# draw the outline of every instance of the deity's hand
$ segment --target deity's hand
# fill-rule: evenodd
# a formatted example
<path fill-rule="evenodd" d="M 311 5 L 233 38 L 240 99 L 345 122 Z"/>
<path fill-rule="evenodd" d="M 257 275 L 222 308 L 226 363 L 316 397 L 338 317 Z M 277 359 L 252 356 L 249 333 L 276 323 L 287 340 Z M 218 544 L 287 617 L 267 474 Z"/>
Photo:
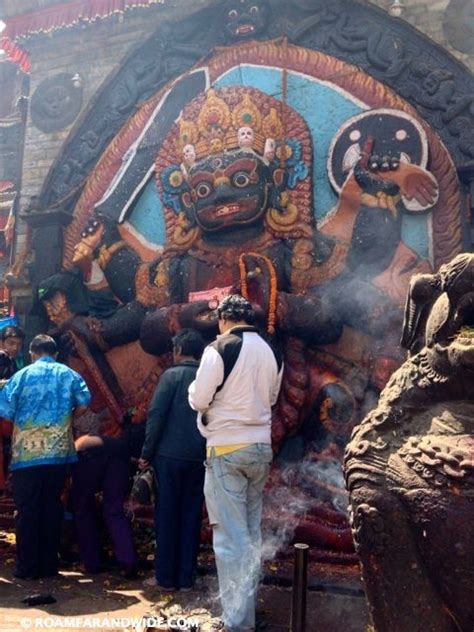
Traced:
<path fill-rule="evenodd" d="M 88 223 L 81 233 L 81 240 L 76 245 L 74 249 L 73 260 L 73 264 L 81 267 L 87 263 L 91 263 L 94 258 L 94 253 L 101 243 L 103 238 L 105 229 L 103 223 L 94 217 Z"/>
<path fill-rule="evenodd" d="M 105 350 L 105 343 L 103 343 L 101 336 L 101 325 L 99 320 L 86 316 L 78 315 L 65 323 L 58 329 L 59 343 L 62 350 L 68 354 L 79 356 L 80 354 L 77 348 L 77 340 L 78 338 L 91 349 L 96 348 L 101 348 Z"/>
<path fill-rule="evenodd" d="M 184 328 L 192 328 L 198 330 L 206 339 L 212 339 L 219 333 L 217 321 L 213 308 L 209 306 L 208 301 L 199 301 L 185 304 L 175 304 L 168 307 L 164 307 L 148 312 L 143 319 L 140 332 L 140 344 L 147 353 L 154 355 L 160 355 L 172 351 L 172 337 L 180 330 Z"/>
<path fill-rule="evenodd" d="M 269 329 L 275 326 L 277 294 L 277 281 L 276 272 L 272 262 L 268 257 L 254 253 L 242 255 L 240 261 L 241 285 L 241 290 L 251 303 L 254 309 L 257 322 L 258 325 Z"/>
<path fill-rule="evenodd" d="M 379 195 L 382 193 L 386 195 L 395 196 L 399 194 L 400 188 L 395 179 L 395 175 L 400 166 L 400 159 L 386 156 L 380 157 L 376 154 L 367 156 L 363 154 L 359 162 L 354 169 L 354 175 L 356 180 L 362 191 L 370 195 Z"/>
<path fill-rule="evenodd" d="M 436 203 L 439 193 L 438 183 L 433 175 L 415 165 L 400 163 L 400 167 L 395 174 L 394 181 L 399 185 L 401 193 L 409 200 L 415 200 L 423 208 L 428 208 L 432 206 Z"/>
<path fill-rule="evenodd" d="M 200 332 L 207 337 L 213 336 L 218 333 L 217 318 L 214 311 L 209 305 L 208 301 L 198 301 L 182 305 L 178 317 L 179 325 L 183 328 L 193 328 Z"/>
<path fill-rule="evenodd" d="M 355 168 L 354 172 L 357 182 L 364 192 L 374 195 L 382 193 L 392 196 L 401 194 L 409 201 L 413 201 L 419 205 L 415 210 L 427 209 L 435 204 L 439 195 L 439 188 L 436 178 L 430 173 L 419 166 L 402 161 L 398 157 L 370 155 L 366 161 L 362 160 Z"/>

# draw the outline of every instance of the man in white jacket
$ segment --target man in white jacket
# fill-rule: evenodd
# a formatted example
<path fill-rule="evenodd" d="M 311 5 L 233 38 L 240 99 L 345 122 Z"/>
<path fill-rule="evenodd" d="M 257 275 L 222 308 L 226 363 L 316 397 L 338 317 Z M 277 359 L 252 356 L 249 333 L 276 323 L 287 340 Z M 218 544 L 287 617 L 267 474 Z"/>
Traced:
<path fill-rule="evenodd" d="M 240 295 L 231 295 L 222 300 L 218 308 L 220 336 L 205 349 L 195 380 L 189 387 L 189 403 L 198 413 L 198 428 L 207 441 L 205 492 L 207 509 L 213 529 L 213 545 L 217 567 L 224 625 L 231 632 L 246 632 L 255 629 L 255 600 L 260 571 L 261 549 L 261 522 L 263 489 L 268 475 L 272 459 L 271 436 L 271 408 L 276 403 L 282 379 L 282 364 L 278 355 L 251 324 L 254 316 L 251 304 Z"/>

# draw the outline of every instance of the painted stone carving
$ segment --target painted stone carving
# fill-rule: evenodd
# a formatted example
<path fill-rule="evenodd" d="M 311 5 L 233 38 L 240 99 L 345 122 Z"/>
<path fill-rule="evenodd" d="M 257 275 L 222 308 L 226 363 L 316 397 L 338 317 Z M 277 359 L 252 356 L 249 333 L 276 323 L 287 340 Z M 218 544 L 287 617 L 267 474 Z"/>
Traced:
<path fill-rule="evenodd" d="M 288 112 L 296 136 L 282 142 L 283 123 L 277 111 L 278 102 L 256 91 L 235 88 L 209 92 L 186 108 L 178 128 L 171 133 L 157 159 L 158 185 L 167 209 L 167 228 L 170 239 L 166 254 L 152 269 L 160 268 L 161 296 L 180 306 L 175 312 L 176 326 L 185 322 L 206 329 L 210 323 L 196 319 L 200 306 L 187 304 L 190 292 L 209 290 L 217 286 L 239 287 L 248 273 L 246 266 L 259 267 L 258 263 L 239 259 L 254 253 L 270 258 L 260 279 L 252 282 L 263 303 L 262 308 L 268 319 L 270 292 L 266 277 L 275 276 L 281 293 L 272 308 L 272 319 L 287 331 L 295 331 L 313 344 L 337 340 L 345 323 L 371 333 L 379 327 L 374 314 L 377 310 L 394 311 L 383 292 L 366 283 L 371 275 L 359 266 L 358 254 L 388 240 L 383 235 L 367 244 L 356 222 L 362 212 L 378 209 L 386 223 L 397 211 L 401 188 L 412 198 L 428 206 L 436 202 L 437 185 L 434 179 L 416 165 L 394 163 L 386 172 L 367 153 L 366 160 L 372 159 L 371 175 L 358 156 L 351 168 L 351 186 L 366 197 L 354 201 L 356 208 L 351 207 L 353 232 L 347 243 L 323 237 L 312 223 L 309 166 L 308 130 L 294 112 Z M 82 263 L 90 230 L 100 241 L 98 261 L 110 278 L 112 264 L 125 268 L 122 275 L 114 273 L 125 288 L 133 286 L 126 277 L 136 273 L 138 263 L 122 263 L 125 244 L 119 239 L 110 247 L 104 232 L 92 230 L 104 223 L 93 219 L 76 250 L 75 263 Z M 140 334 L 145 351 L 160 354 L 169 348 L 169 307 L 166 312 L 152 312 L 146 317 Z M 393 252 L 389 252 L 387 261 L 377 261 L 377 274 L 383 272 L 393 258 Z M 274 157 L 270 161 L 265 154 L 270 144 L 275 143 Z M 415 187 L 408 189 L 406 182 L 416 182 L 417 175 L 423 194 Z M 335 213 L 345 215 L 347 205 L 344 200 Z M 345 302 L 341 302 L 341 283 L 346 289 Z M 317 287 L 324 284 L 325 301 Z M 307 309 L 312 311 L 314 322 L 306 315 Z M 394 247 L 398 244 L 400 234 L 395 234 Z M 335 278 L 344 270 L 344 280 Z M 116 295 L 123 301 L 123 292 Z"/>
<path fill-rule="evenodd" d="M 420 164 L 401 163 L 401 149 L 390 148 L 390 166 L 385 169 L 385 151 L 378 160 L 374 148 L 390 146 L 383 129 L 372 126 L 372 142 L 362 120 L 359 152 L 341 145 L 342 132 L 334 139 L 334 155 L 331 170 L 342 193 L 331 221 L 352 227 L 345 240 L 335 229 L 316 228 L 313 205 L 311 133 L 305 121 L 295 110 L 255 88 L 231 87 L 211 90 L 190 101 L 167 136 L 156 159 L 156 183 L 165 208 L 167 239 L 162 256 L 150 263 L 143 262 L 124 237 L 116 223 L 98 214 L 89 219 L 74 250 L 73 263 L 82 268 L 92 300 L 89 315 L 78 315 L 67 323 L 65 330 L 72 329 L 93 349 L 105 351 L 139 339 L 146 353 L 160 355 L 170 351 L 171 336 L 182 327 L 194 326 L 210 338 L 217 332 L 210 299 L 232 289 L 245 293 L 256 306 L 261 326 L 282 346 L 287 367 L 282 394 L 273 421 L 274 446 L 284 459 L 296 450 L 292 435 L 305 438 L 306 458 L 315 464 L 306 472 L 298 472 L 313 503 L 318 489 L 318 504 L 310 509 L 300 527 L 310 541 L 350 558 L 352 545 L 347 524 L 337 509 L 321 505 L 321 497 L 332 505 L 331 488 L 316 476 L 320 462 L 336 464 L 344 442 L 357 418 L 364 387 L 355 396 L 353 383 L 346 384 L 347 366 L 323 359 L 318 348 L 338 343 L 348 332 L 382 342 L 401 321 L 398 301 L 391 294 L 391 282 L 372 283 L 389 268 L 400 241 L 398 218 L 404 208 L 403 195 L 427 209 L 437 201 L 437 182 L 423 167 L 421 138 L 405 152 Z M 356 220 L 372 212 L 385 218 L 382 226 L 395 217 L 394 250 L 369 273 L 361 264 L 359 242 L 368 239 Z M 405 273 L 429 269 L 412 251 L 410 262 L 401 262 Z M 112 314 L 99 313 L 101 282 L 108 288 Z M 364 244 L 367 256 L 387 238 L 381 232 Z M 321 429 L 328 439 L 325 447 L 311 448 L 320 441 Z M 151 393 L 141 391 L 141 415 Z M 275 486 L 281 483 L 278 467 L 272 477 Z M 391 268 L 399 272 L 399 260 Z M 417 187 L 421 181 L 423 196 Z"/>
<path fill-rule="evenodd" d="M 291 494 L 299 488 L 305 510 L 292 521 L 322 559 L 353 561 L 351 535 L 344 511 L 345 499 L 340 466 L 343 448 L 353 425 L 377 398 L 378 392 L 399 362 L 394 336 L 401 325 L 402 299 L 411 273 L 429 272 L 428 247 L 419 249 L 401 224 L 416 216 L 423 227 L 433 218 L 433 257 L 445 257 L 457 247 L 458 200 L 446 153 L 430 129 L 418 127 L 416 115 L 402 100 L 355 68 L 327 56 L 279 42 L 250 42 L 218 51 L 204 66 L 213 89 L 189 97 L 179 116 L 170 117 L 144 172 L 155 164 L 155 176 L 145 187 L 154 196 L 146 208 L 150 227 L 161 224 L 162 241 L 147 242 L 134 219 L 136 210 L 130 200 L 142 195 L 132 187 L 124 187 L 127 158 L 153 115 L 164 121 L 160 107 L 167 92 L 159 91 L 133 116 L 108 149 L 80 199 L 65 235 L 64 266 L 82 268 L 91 306 L 88 314 L 79 314 L 62 327 L 65 335 L 72 327 L 90 349 L 101 349 L 116 374 L 135 422 L 143 419 L 150 394 L 162 367 L 169 361 L 170 338 L 180 327 L 197 326 L 209 339 L 217 330 L 211 311 L 218 295 L 233 288 L 248 295 L 257 308 L 260 323 L 284 350 L 286 368 L 282 397 L 275 410 L 273 433 L 278 459 L 272 477 L 272 489 Z M 114 215 L 105 204 L 110 187 L 114 187 Z M 366 229 L 373 224 L 378 230 L 372 239 Z M 372 107 L 359 105 L 365 98 Z M 141 158 L 150 150 L 145 145 Z"/>
<path fill-rule="evenodd" d="M 226 37 L 231 41 L 236 41 L 248 39 L 252 39 L 261 35 L 267 25 L 270 11 L 266 0 L 227 0 L 223 8 Z"/>
<path fill-rule="evenodd" d="M 348 249 L 346 264 L 354 273 L 381 286 L 397 304 L 403 304 L 408 282 L 412 274 L 431 269 L 427 262 L 420 262 L 414 252 L 402 241 L 401 228 L 404 214 L 422 212 L 432 207 L 438 201 L 439 193 L 437 181 L 426 169 L 428 162 L 428 146 L 425 132 L 419 123 L 411 117 L 395 110 L 381 109 L 357 115 L 346 122 L 334 138 L 328 160 L 328 170 L 331 183 L 343 200 L 347 197 L 354 199 L 357 188 L 361 190 L 360 205 L 356 214 L 350 204 L 342 205 L 335 216 L 322 223 L 321 231 L 338 238 Z M 363 161 L 367 163 L 366 170 L 360 168 Z M 375 179 L 369 174 L 377 174 Z"/>
<path fill-rule="evenodd" d="M 356 65 L 392 89 L 419 109 L 424 119 L 438 131 L 456 163 L 461 164 L 473 157 L 474 114 L 472 108 L 474 89 L 472 73 L 402 21 L 394 19 L 372 6 L 343 0 L 300 0 L 272 3 L 271 11 L 266 12 L 264 1 L 224 2 L 221 12 L 212 7 L 172 25 L 162 26 L 132 54 L 110 81 L 106 82 L 95 103 L 66 145 L 62 154 L 46 180 L 40 197 L 42 207 L 55 206 L 60 200 L 71 213 L 78 198 L 75 193 L 110 142 L 135 108 L 169 80 L 190 69 L 206 52 L 225 43 L 257 38 L 261 39 L 287 37 L 294 43 L 314 51 L 320 51 Z M 252 17 L 240 37 L 235 33 L 243 9 L 250 14 L 252 7 L 257 7 L 264 21 Z M 436 77 L 439 71 L 450 78 L 451 92 L 447 97 L 443 81 L 438 88 Z M 230 10 L 238 13 L 233 19 L 228 16 Z M 139 67 L 148 68 L 147 72 L 140 74 Z M 418 76 L 421 64 L 423 77 Z"/>
<path fill-rule="evenodd" d="M 471 561 L 474 553 L 474 540 L 470 526 L 474 515 L 473 496 L 474 471 L 472 422 L 474 411 L 474 254 L 461 254 L 439 269 L 437 274 L 416 276 L 412 279 L 407 302 L 402 342 L 410 357 L 393 375 L 381 395 L 378 405 L 354 431 L 345 456 L 345 473 L 351 501 L 353 537 L 362 563 L 365 585 L 375 629 L 380 632 L 471 630 L 474 624 L 474 608 L 470 596 L 472 589 Z"/>
<path fill-rule="evenodd" d="M 31 99 L 31 115 L 33 123 L 40 130 L 47 133 L 63 129 L 71 124 L 80 112 L 82 104 L 82 88 L 80 80 L 67 73 L 60 73 L 43 81 L 36 89 Z"/>

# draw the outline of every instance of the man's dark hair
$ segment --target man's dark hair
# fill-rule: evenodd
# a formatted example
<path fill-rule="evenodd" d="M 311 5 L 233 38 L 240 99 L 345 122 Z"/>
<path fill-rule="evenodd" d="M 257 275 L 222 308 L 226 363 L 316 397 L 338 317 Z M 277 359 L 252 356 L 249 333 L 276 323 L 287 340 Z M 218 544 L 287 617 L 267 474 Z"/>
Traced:
<path fill-rule="evenodd" d="M 4 341 L 8 338 L 17 337 L 24 341 L 25 334 L 21 327 L 14 325 L 9 325 L 5 327 L 0 331 L 1 340 Z"/>
<path fill-rule="evenodd" d="M 249 324 L 254 323 L 254 312 L 250 303 L 243 296 L 235 294 L 225 297 L 220 303 L 217 309 L 218 318 L 233 322 L 238 322 L 243 321 Z"/>
<path fill-rule="evenodd" d="M 57 352 L 57 346 L 55 340 L 51 337 L 47 335 L 43 334 L 39 334 L 33 338 L 30 344 L 30 352 L 39 355 L 43 355 L 54 356 Z"/>
<path fill-rule="evenodd" d="M 175 349 L 179 348 L 182 355 L 191 356 L 198 360 L 201 358 L 206 343 L 200 333 L 192 329 L 183 329 L 176 334 L 172 340 L 174 350 Z"/>
<path fill-rule="evenodd" d="M 14 373 L 14 362 L 6 352 L 0 349 L 0 380 L 5 380 L 10 378 Z"/>

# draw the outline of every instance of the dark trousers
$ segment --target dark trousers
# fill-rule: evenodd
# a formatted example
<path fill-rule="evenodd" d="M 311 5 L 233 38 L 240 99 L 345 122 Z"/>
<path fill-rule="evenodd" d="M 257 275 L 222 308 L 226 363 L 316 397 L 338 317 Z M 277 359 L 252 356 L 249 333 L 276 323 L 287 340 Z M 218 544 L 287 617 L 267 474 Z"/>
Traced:
<path fill-rule="evenodd" d="M 44 577 L 56 574 L 58 570 L 58 554 L 60 542 L 63 507 L 61 501 L 61 494 L 64 487 L 67 471 L 67 465 L 44 465 L 14 470 L 11 475 L 13 496 L 17 511 L 16 522 L 17 572 L 25 576 L 38 577 Z"/>
<path fill-rule="evenodd" d="M 124 513 L 123 505 L 128 492 L 129 478 L 128 460 L 113 456 L 98 455 L 92 456 L 80 457 L 79 462 L 73 466 L 72 475 L 73 484 L 72 489 L 72 500 L 81 557 L 83 564 L 88 572 L 99 572 L 103 567 L 96 501 L 95 495 L 98 491 L 103 491 L 103 515 L 112 543 L 117 562 L 125 569 L 130 569 L 136 566 L 137 560 L 129 521 Z"/>
<path fill-rule="evenodd" d="M 153 462 L 157 483 L 158 491 L 155 509 L 155 531 L 157 548 L 155 558 L 155 572 L 158 583 L 165 587 L 187 588 L 194 584 L 199 547 L 202 512 L 204 497 L 203 491 L 205 470 L 203 463 L 175 459 L 158 455 Z"/>

